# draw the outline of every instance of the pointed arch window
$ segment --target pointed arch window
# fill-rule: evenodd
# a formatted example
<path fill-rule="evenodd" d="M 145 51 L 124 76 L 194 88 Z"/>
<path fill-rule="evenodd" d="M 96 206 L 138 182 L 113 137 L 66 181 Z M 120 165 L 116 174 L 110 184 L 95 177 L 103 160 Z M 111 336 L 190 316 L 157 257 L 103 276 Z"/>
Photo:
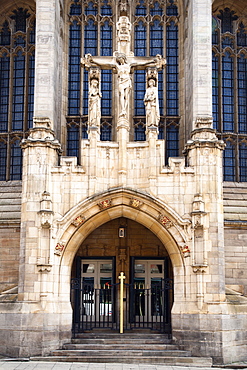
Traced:
<path fill-rule="evenodd" d="M 131 49 L 135 55 L 140 57 L 161 55 L 165 57 L 167 61 L 166 69 L 159 72 L 159 104 L 161 117 L 159 131 L 159 139 L 167 140 L 166 151 L 166 158 L 179 153 L 179 124 L 180 120 L 179 113 L 179 58 L 178 35 L 179 17 L 177 4 L 176 0 L 155 1 L 139 0 L 128 3 L 133 15 L 132 22 L 133 39 Z M 97 1 L 71 0 L 69 11 L 68 85 L 67 136 L 67 153 L 75 153 L 80 159 L 80 145 L 75 145 L 75 136 L 79 141 L 87 136 L 88 94 L 88 71 L 80 68 L 80 58 L 89 53 L 95 56 L 112 56 L 117 47 L 113 32 L 116 32 L 116 23 L 118 19 L 118 8 L 115 15 L 113 8 L 114 1 L 107 0 Z M 111 70 L 101 69 L 101 140 L 113 140 L 116 135 L 116 130 L 113 125 L 115 96 L 112 92 L 116 79 Z M 133 120 L 133 125 L 131 131 L 131 139 L 138 141 L 146 140 L 145 106 L 143 101 L 146 88 L 146 78 L 144 70 L 136 70 L 133 77 L 133 89 L 131 109 Z"/>
<path fill-rule="evenodd" d="M 29 10 L 23 8 L 19 8 L 12 11 L 0 26 L 0 181 L 13 180 L 20 180 L 22 172 L 22 152 L 20 147 L 20 143 L 23 138 L 27 137 L 29 128 L 32 128 L 33 116 L 34 88 L 35 62 L 35 21 L 34 14 Z"/>
<path fill-rule="evenodd" d="M 178 9 L 175 1 L 171 0 L 167 0 L 165 3 L 160 1 L 150 2 L 142 0 L 137 5 L 135 11 L 135 55 L 140 56 L 154 56 L 159 54 L 165 57 L 167 62 L 166 70 L 159 72 L 158 82 L 159 102 L 160 114 L 159 139 L 166 139 L 166 164 L 170 156 L 178 156 L 179 150 L 179 72 L 178 64 L 179 62 L 178 33 Z M 134 117 L 135 140 L 145 140 L 145 110 L 143 100 L 146 88 L 145 75 L 145 71 L 135 71 L 135 119 Z M 163 95 L 166 91 L 166 96 Z"/>
<path fill-rule="evenodd" d="M 113 54 L 112 37 L 112 8 L 107 0 L 101 1 L 84 1 L 74 0 L 70 6 L 69 17 L 70 21 L 69 32 L 69 50 L 68 103 L 67 126 L 67 155 L 75 155 L 80 159 L 80 146 L 77 142 L 84 138 L 87 138 L 88 93 L 88 70 L 81 71 L 80 60 L 84 55 L 89 53 L 94 56 L 108 56 Z M 101 103 L 101 140 L 111 140 L 112 134 L 112 70 L 101 70 L 101 92 L 102 96 Z"/>
<path fill-rule="evenodd" d="M 218 138 L 225 140 L 226 145 L 223 162 L 223 173 L 225 181 L 247 181 L 247 162 L 246 158 L 247 124 L 247 19 L 242 18 L 226 7 L 213 16 L 212 38 L 213 46 L 212 68 L 213 82 L 212 80 L 213 110 L 214 127 L 217 131 Z"/>

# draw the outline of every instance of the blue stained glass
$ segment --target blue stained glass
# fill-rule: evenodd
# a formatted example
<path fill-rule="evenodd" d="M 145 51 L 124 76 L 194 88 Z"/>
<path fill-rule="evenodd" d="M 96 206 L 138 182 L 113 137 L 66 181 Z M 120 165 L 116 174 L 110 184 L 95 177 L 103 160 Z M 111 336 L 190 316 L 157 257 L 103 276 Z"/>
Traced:
<path fill-rule="evenodd" d="M 111 115 L 112 97 L 112 71 L 110 70 L 102 70 L 101 75 L 101 91 L 102 95 L 101 104 L 101 115 L 104 116 L 109 116 Z"/>
<path fill-rule="evenodd" d="M 247 103 L 247 61 L 244 56 L 245 55 L 241 55 L 241 56 L 238 60 L 238 127 L 239 133 L 246 134 L 247 134 L 247 109 L 246 111 Z"/>
<path fill-rule="evenodd" d="M 146 27 L 143 23 L 141 20 L 135 28 L 135 55 L 138 56 L 146 56 Z"/>
<path fill-rule="evenodd" d="M 145 125 L 144 127 L 141 123 L 140 125 L 135 126 L 135 130 L 134 134 L 135 136 L 134 140 L 137 141 L 144 141 L 146 140 L 146 136 L 145 132 L 146 130 Z"/>
<path fill-rule="evenodd" d="M 35 37 L 36 29 L 36 25 L 35 21 L 34 21 L 32 29 L 30 32 L 29 40 L 30 44 L 35 44 Z"/>
<path fill-rule="evenodd" d="M 10 173 L 10 180 L 20 180 L 22 177 L 22 151 L 20 145 L 20 140 L 15 140 L 13 144 L 11 146 L 11 154 Z"/>
<path fill-rule="evenodd" d="M 101 55 L 104 56 L 108 56 L 112 55 L 112 26 L 110 26 L 108 21 L 106 21 L 102 27 L 101 25 Z"/>
<path fill-rule="evenodd" d="M 92 14 L 93 15 L 97 15 L 97 6 L 94 6 L 93 2 L 89 2 L 88 6 L 85 7 L 85 14 L 88 15 Z"/>
<path fill-rule="evenodd" d="M 179 87 L 178 74 L 178 29 L 173 21 L 167 26 L 166 33 L 167 42 L 166 51 L 167 66 L 166 69 L 166 86 L 167 90 L 166 103 L 166 114 L 169 116 L 178 116 L 179 112 L 179 98 L 178 91 Z"/>
<path fill-rule="evenodd" d="M 144 1 L 142 0 L 140 0 L 140 4 L 138 6 L 137 4 L 136 10 L 136 14 L 134 15 L 139 16 L 145 16 L 147 11 L 146 8 L 145 4 L 144 6 Z"/>
<path fill-rule="evenodd" d="M 231 142 L 228 141 L 227 140 L 225 149 L 223 153 L 224 175 L 224 181 L 234 181 L 235 179 L 235 152 L 234 147 L 231 143 Z"/>
<path fill-rule="evenodd" d="M 228 37 L 224 37 L 223 39 L 222 37 L 222 47 L 223 49 L 227 47 L 234 47 L 234 40 L 232 38 Z"/>
<path fill-rule="evenodd" d="M 15 20 L 15 32 L 19 31 L 26 32 L 26 21 L 29 16 L 27 9 L 23 10 L 23 8 L 19 8 L 18 10 L 14 10 L 13 12 L 14 14 L 11 18 Z"/>
<path fill-rule="evenodd" d="M 112 14 L 112 9 L 110 5 L 108 4 L 108 0 L 104 0 L 104 4 L 101 8 L 101 15 L 104 16 L 111 16 Z"/>
<path fill-rule="evenodd" d="M 28 128 L 30 128 L 33 126 L 33 122 L 34 102 L 34 93 L 35 73 L 35 54 L 33 51 L 33 53 L 29 58 L 29 74 L 28 93 Z"/>
<path fill-rule="evenodd" d="M 168 126 L 167 125 L 166 132 L 166 165 L 168 162 L 168 158 L 171 157 L 177 157 L 179 154 L 179 127 L 172 124 Z"/>
<path fill-rule="evenodd" d="M 24 54 L 23 56 L 21 51 L 19 51 L 17 55 L 14 59 L 14 77 L 13 84 L 12 119 L 12 129 L 21 131 L 23 130 L 24 110 L 24 97 L 25 75 L 25 58 Z"/>
<path fill-rule="evenodd" d="M 240 181 L 245 182 L 247 182 L 247 147 L 246 143 L 242 143 L 244 144 L 239 145 L 239 155 L 240 173 Z"/>
<path fill-rule="evenodd" d="M 111 126 L 107 124 L 103 124 L 101 127 L 100 138 L 101 141 L 111 141 L 112 128 Z"/>
<path fill-rule="evenodd" d="M 146 82 L 145 71 L 141 70 L 139 71 L 135 71 L 135 80 L 134 78 L 135 90 L 134 96 L 135 102 L 135 116 L 145 116 L 145 108 L 143 100 L 144 98 L 146 87 Z"/>
<path fill-rule="evenodd" d="M 218 25 L 217 21 L 213 16 L 212 21 L 212 44 L 214 45 L 216 44 L 217 46 L 218 42 Z"/>
<path fill-rule="evenodd" d="M 237 35 L 237 42 L 238 46 L 245 47 L 247 46 L 247 35 L 246 33 L 247 31 L 244 26 L 243 23 L 240 23 Z"/>
<path fill-rule="evenodd" d="M 150 29 L 150 55 L 154 56 L 158 54 L 163 55 L 163 28 L 159 20 L 156 19 Z"/>
<path fill-rule="evenodd" d="M 178 16 L 178 9 L 176 5 L 172 4 L 168 6 L 167 7 L 166 12 L 167 16 Z"/>
<path fill-rule="evenodd" d="M 159 71 L 158 74 L 158 89 L 159 105 L 160 115 L 162 115 L 164 114 L 163 109 L 164 111 L 164 107 L 163 90 L 163 85 L 164 87 L 163 80 L 163 71 Z"/>
<path fill-rule="evenodd" d="M 229 53 L 225 53 L 222 59 L 222 100 L 223 106 L 222 104 L 223 116 L 223 131 L 227 132 L 228 131 L 234 131 L 234 84 L 233 63 L 233 59 L 231 58 Z"/>
<path fill-rule="evenodd" d="M 81 70 L 80 66 L 81 50 L 81 27 L 75 20 L 70 27 L 70 32 L 69 55 L 69 70 L 68 93 L 68 115 L 76 116 L 80 114 L 80 90 Z"/>
<path fill-rule="evenodd" d="M 237 20 L 239 18 L 235 15 L 233 14 L 235 13 L 228 8 L 225 8 L 224 11 L 220 10 L 220 14 L 217 18 L 221 19 L 221 25 L 222 33 L 230 32 L 231 34 L 233 31 L 233 21 Z"/>
<path fill-rule="evenodd" d="M 72 4 L 70 8 L 70 15 L 81 15 L 82 12 L 81 5 L 77 3 L 76 4 Z"/>
<path fill-rule="evenodd" d="M 79 153 L 79 126 L 75 125 L 70 125 L 72 126 L 68 126 L 67 131 L 67 155 L 69 156 L 73 156 L 78 157 Z"/>
<path fill-rule="evenodd" d="M 9 95 L 9 80 L 10 66 L 10 62 L 9 57 L 5 56 L 1 58 L 0 59 L 0 132 L 4 132 L 8 131 L 8 115 Z"/>
<path fill-rule="evenodd" d="M 88 24 L 87 23 L 85 27 L 84 38 L 84 45 L 85 43 L 84 52 L 85 54 L 89 53 L 94 56 L 97 55 L 97 27 L 92 19 L 89 19 Z"/>
<path fill-rule="evenodd" d="M 214 129 L 218 129 L 219 121 L 219 84 L 218 65 L 218 56 L 217 58 L 213 52 L 212 61 L 212 87 L 213 107 L 213 125 Z"/>
<path fill-rule="evenodd" d="M 24 49 L 25 45 L 25 41 L 24 37 L 20 36 L 15 40 L 14 45 L 14 47 L 18 46 L 22 46 Z"/>
<path fill-rule="evenodd" d="M 88 115 L 88 88 L 89 90 L 88 81 L 88 71 L 84 70 L 84 74 L 83 87 L 83 115 Z"/>
<path fill-rule="evenodd" d="M 6 180 L 6 176 L 7 158 L 7 144 L 2 141 L 0 141 L 0 181 L 4 181 Z"/>
<path fill-rule="evenodd" d="M 0 31 L 0 46 L 5 46 L 10 45 L 10 31 L 7 21 L 6 21 L 3 26 L 2 31 Z"/>
<path fill-rule="evenodd" d="M 163 12 L 162 8 L 158 2 L 155 2 L 154 6 L 150 8 L 150 13 L 152 16 L 157 15 L 158 15 L 162 16 Z"/>

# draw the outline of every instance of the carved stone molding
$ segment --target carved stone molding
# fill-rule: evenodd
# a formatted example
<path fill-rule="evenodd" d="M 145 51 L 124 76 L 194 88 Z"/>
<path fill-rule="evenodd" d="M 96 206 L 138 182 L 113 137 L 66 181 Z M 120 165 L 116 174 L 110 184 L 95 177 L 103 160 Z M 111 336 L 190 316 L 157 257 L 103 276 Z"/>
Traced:
<path fill-rule="evenodd" d="M 144 203 L 139 200 L 135 198 L 133 198 L 130 200 L 130 204 L 129 202 L 130 206 L 131 206 L 135 208 L 140 209 L 143 204 Z"/>
<path fill-rule="evenodd" d="M 190 250 L 188 246 L 186 245 L 182 246 L 180 246 L 181 251 L 184 257 L 185 258 L 190 257 Z"/>
<path fill-rule="evenodd" d="M 52 267 L 52 265 L 48 264 L 37 264 L 38 272 L 45 273 L 49 273 L 51 271 Z"/>
<path fill-rule="evenodd" d="M 208 265 L 204 265 L 202 264 L 196 265 L 196 264 L 192 266 L 193 272 L 198 274 L 202 274 L 206 272 L 207 272 Z"/>
<path fill-rule="evenodd" d="M 111 207 L 112 203 L 112 200 L 110 199 L 106 199 L 98 203 L 98 205 L 101 211 L 102 210 L 106 209 L 110 207 Z"/>
<path fill-rule="evenodd" d="M 80 215 L 78 216 L 70 223 L 76 227 L 81 226 L 85 221 L 85 217 L 82 215 Z"/>
<path fill-rule="evenodd" d="M 158 218 L 159 222 L 167 229 L 169 229 L 173 224 L 173 223 L 168 217 L 161 214 L 160 214 Z"/>
<path fill-rule="evenodd" d="M 58 242 L 55 248 L 54 253 L 54 254 L 60 256 L 61 256 L 62 253 L 65 247 L 65 244 L 61 242 L 59 244 Z"/>

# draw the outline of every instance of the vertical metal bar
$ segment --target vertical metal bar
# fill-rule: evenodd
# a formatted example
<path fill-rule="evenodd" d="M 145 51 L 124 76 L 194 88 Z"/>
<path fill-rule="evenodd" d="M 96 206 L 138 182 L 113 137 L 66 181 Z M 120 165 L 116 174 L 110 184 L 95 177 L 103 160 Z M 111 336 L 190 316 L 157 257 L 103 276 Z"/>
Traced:
<path fill-rule="evenodd" d="M 119 277 L 118 277 L 120 280 L 120 334 L 124 333 L 123 332 L 124 316 L 123 298 L 124 288 L 124 278 L 125 280 L 124 272 L 121 272 Z"/>

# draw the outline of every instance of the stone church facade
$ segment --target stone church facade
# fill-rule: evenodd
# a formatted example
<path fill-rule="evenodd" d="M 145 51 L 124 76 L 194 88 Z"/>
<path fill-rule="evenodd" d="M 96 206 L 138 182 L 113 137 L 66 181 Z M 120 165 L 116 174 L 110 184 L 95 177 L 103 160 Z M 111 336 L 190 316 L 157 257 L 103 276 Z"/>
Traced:
<path fill-rule="evenodd" d="M 132 329 L 137 316 L 149 328 L 154 321 L 157 325 L 152 328 L 168 334 L 180 345 L 191 351 L 194 356 L 210 356 L 216 364 L 246 360 L 247 300 L 247 214 L 246 209 L 247 177 L 247 6 L 244 0 L 228 1 L 214 0 L 110 1 L 58 0 L 3 0 L 0 5 L 0 272 L 0 354 L 21 357 L 45 355 L 58 348 L 92 319 L 91 330 L 101 325 L 119 329 L 119 312 L 118 277 L 122 271 L 125 276 L 124 311 L 129 312 L 124 323 L 125 330 Z M 97 291 L 105 292 L 107 286 L 111 292 L 107 302 L 100 300 L 98 317 L 96 303 L 90 295 Z M 133 297 L 137 290 L 148 296 L 148 290 L 156 297 L 137 302 Z"/>

